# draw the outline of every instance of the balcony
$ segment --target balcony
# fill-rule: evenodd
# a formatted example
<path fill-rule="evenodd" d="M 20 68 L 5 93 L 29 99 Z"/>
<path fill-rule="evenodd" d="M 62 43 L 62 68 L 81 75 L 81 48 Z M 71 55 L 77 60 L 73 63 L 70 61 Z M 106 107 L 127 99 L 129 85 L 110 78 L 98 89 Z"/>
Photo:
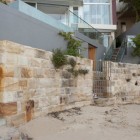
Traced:
<path fill-rule="evenodd" d="M 24 1 L 17 0 L 17 1 L 11 4 L 10 5 L 10 6 L 15 8 L 21 12 L 39 20 L 49 25 L 54 27 L 55 28 L 59 29 L 60 31 L 69 32 L 73 32 L 78 31 L 93 40 L 100 44 L 103 44 L 103 37 L 102 33 L 101 33 L 85 21 L 69 10 L 68 7 L 64 6 L 64 7 L 61 6 L 64 11 L 63 13 L 57 13 L 56 8 L 56 6 L 47 5 L 46 9 L 48 14 L 46 14 L 35 8 L 23 2 Z M 49 14 L 49 10 L 50 12 L 52 14 Z M 51 12 L 54 11 L 54 14 Z M 59 8 L 60 10 L 60 5 Z M 44 6 L 46 6 L 45 4 Z"/>
<path fill-rule="evenodd" d="M 66 25 L 60 22 L 48 15 L 44 13 L 29 5 L 20 0 L 18 0 L 14 2 L 9 5 L 11 7 L 12 7 L 25 14 L 39 20 L 60 30 L 62 30 L 66 32 L 73 32 L 73 29 Z"/>
<path fill-rule="evenodd" d="M 55 5 L 53 4 L 58 5 L 73 6 L 76 5 L 78 6 L 82 6 L 83 4 L 83 0 L 24 0 L 22 1 L 34 3 L 45 4 L 52 4 Z"/>

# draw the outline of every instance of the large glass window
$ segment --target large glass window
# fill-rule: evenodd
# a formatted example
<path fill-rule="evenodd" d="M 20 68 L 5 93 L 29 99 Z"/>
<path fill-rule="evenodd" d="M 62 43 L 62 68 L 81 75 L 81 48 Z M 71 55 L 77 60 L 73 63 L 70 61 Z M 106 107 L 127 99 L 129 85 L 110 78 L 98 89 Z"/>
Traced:
<path fill-rule="evenodd" d="M 111 21 L 110 16 L 111 18 L 110 14 L 111 16 L 110 7 L 110 0 L 84 0 L 84 5 L 83 9 L 84 15 L 83 13 L 84 17 L 84 21 L 85 19 L 88 23 L 93 24 L 111 24 Z"/>

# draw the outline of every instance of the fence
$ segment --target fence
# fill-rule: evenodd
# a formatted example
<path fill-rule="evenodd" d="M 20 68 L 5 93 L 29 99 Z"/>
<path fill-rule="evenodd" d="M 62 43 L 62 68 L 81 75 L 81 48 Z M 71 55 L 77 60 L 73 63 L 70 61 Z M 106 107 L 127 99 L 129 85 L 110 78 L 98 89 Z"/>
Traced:
<path fill-rule="evenodd" d="M 102 97 L 109 97 L 110 95 L 110 85 L 111 69 L 111 65 L 110 61 L 93 61 L 93 92 L 95 96 Z"/>

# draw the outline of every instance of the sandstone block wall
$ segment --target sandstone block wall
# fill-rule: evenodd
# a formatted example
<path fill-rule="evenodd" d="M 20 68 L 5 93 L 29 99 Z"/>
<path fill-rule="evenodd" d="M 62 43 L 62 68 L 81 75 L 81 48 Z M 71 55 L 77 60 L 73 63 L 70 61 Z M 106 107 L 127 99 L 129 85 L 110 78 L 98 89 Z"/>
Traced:
<path fill-rule="evenodd" d="M 111 63 L 110 78 L 110 91 L 111 91 L 110 95 L 113 96 L 117 97 L 117 98 L 122 100 L 123 101 L 131 101 L 131 104 L 133 101 L 140 102 L 140 65 L 138 64 L 121 63 L 117 63 L 109 62 Z"/>
<path fill-rule="evenodd" d="M 55 69 L 51 61 L 52 53 L 46 51 L 33 48 L 15 43 L 8 41 L 0 41 L 0 115 L 6 118 L 8 123 L 15 125 L 21 124 L 34 118 L 41 115 L 56 111 L 59 111 L 72 108 L 90 104 L 92 100 L 92 85 L 93 81 L 92 66 L 92 61 L 87 59 L 82 58 L 73 58 L 76 60 L 78 68 L 85 68 L 89 70 L 89 72 L 86 76 L 82 75 L 75 78 L 72 74 L 67 71 L 67 66 L 60 69 Z"/>

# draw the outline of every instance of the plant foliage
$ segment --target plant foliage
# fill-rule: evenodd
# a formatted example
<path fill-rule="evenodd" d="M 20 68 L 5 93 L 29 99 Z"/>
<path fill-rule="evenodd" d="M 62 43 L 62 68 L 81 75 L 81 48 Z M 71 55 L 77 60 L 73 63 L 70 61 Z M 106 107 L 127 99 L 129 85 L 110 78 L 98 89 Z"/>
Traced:
<path fill-rule="evenodd" d="M 133 40 L 133 41 L 135 45 L 132 55 L 135 56 L 139 56 L 140 58 L 140 34 L 136 36 Z"/>
<path fill-rule="evenodd" d="M 140 17 L 139 13 L 140 9 L 140 0 L 118 0 L 121 2 L 127 3 L 129 7 L 130 5 L 135 12 L 136 18 L 136 22 L 140 21 Z"/>
<path fill-rule="evenodd" d="M 54 50 L 53 51 L 52 62 L 55 68 L 59 68 L 67 64 L 67 60 L 66 56 L 65 56 L 63 51 L 60 49 L 56 49 Z"/>
<path fill-rule="evenodd" d="M 81 57 L 80 53 L 79 52 L 79 48 L 80 50 L 81 44 L 82 42 L 73 38 L 72 35 L 72 33 L 71 32 L 65 33 L 67 32 L 59 32 L 59 35 L 63 36 L 65 40 L 67 40 L 68 41 L 66 53 L 68 55 L 76 56 Z"/>
<path fill-rule="evenodd" d="M 7 4 L 6 0 L 0 0 L 0 3 L 6 4 L 7 6 Z"/>
<path fill-rule="evenodd" d="M 75 62 L 74 58 L 70 58 L 68 61 L 67 58 L 64 54 L 64 52 L 60 49 L 57 49 L 53 50 L 52 62 L 55 68 L 57 69 L 65 65 L 69 65 L 72 67 L 66 70 L 71 73 L 74 77 L 77 77 L 79 75 L 85 75 L 89 72 L 88 71 L 87 69 L 78 69 L 78 70 L 74 67 L 76 67 L 76 60 Z"/>

